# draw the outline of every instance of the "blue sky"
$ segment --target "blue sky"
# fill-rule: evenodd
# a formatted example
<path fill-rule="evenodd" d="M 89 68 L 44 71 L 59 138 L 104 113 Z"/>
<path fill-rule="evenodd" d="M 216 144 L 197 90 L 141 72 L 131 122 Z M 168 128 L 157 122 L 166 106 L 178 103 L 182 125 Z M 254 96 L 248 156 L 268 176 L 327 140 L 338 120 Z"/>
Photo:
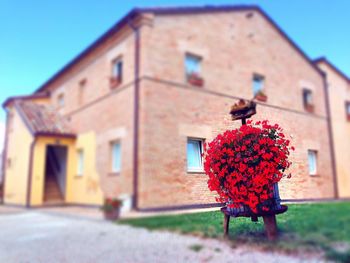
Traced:
<path fill-rule="evenodd" d="M 27 1 L 19 0 L 0 0 L 0 101 L 2 102 L 8 97 L 13 95 L 28 94 L 32 92 L 105 31 L 133 7 L 175 5 L 188 5 L 189 1 L 179 0 L 136 1 L 98 0 L 62 0 L 58 1 L 36 0 Z M 259 4 L 312 59 L 325 54 L 330 60 L 347 74 L 350 75 L 350 20 L 349 16 L 350 0 L 297 0 L 289 1 L 285 0 L 235 1 L 209 0 L 205 1 L 197 0 L 191 1 L 190 5 L 249 4 Z M 4 111 L 0 112 L 0 122 L 4 122 Z"/>

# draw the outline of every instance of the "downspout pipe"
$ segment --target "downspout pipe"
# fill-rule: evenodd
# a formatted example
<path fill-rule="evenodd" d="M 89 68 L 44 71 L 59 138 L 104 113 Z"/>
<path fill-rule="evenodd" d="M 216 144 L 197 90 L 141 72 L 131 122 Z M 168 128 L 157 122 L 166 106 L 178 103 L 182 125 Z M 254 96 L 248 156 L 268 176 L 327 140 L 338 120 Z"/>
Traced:
<path fill-rule="evenodd" d="M 139 109 L 140 87 L 139 83 L 140 69 L 140 32 L 139 27 L 135 26 L 129 18 L 128 24 L 134 33 L 135 39 L 135 59 L 134 64 L 135 62 L 134 69 L 134 120 L 133 127 L 134 125 L 133 138 L 133 190 L 132 207 L 134 210 L 138 210 L 138 163 L 139 141 Z"/>
<path fill-rule="evenodd" d="M 6 120 L 5 139 L 4 148 L 3 152 L 2 161 L 2 165 L 1 169 L 2 175 L 2 189 L 1 194 L 2 194 L 0 202 L 2 204 L 4 204 L 5 200 L 5 193 L 6 175 L 7 159 L 8 139 L 10 118 L 10 114 L 8 109 L 6 109 Z"/>
<path fill-rule="evenodd" d="M 31 204 L 31 199 L 32 185 L 33 169 L 34 151 L 37 140 L 35 136 L 30 146 L 29 157 L 28 173 L 27 186 L 26 206 L 28 208 L 30 208 Z"/>
<path fill-rule="evenodd" d="M 334 196 L 337 200 L 339 197 L 338 185 L 337 176 L 337 172 L 335 159 L 334 138 L 332 123 L 332 119 L 330 105 L 329 90 L 329 86 L 327 80 L 327 74 L 323 72 L 323 80 L 325 96 L 325 100 L 327 117 L 328 132 L 329 136 L 329 140 L 331 159 L 331 163 L 333 176 L 333 180 Z"/>

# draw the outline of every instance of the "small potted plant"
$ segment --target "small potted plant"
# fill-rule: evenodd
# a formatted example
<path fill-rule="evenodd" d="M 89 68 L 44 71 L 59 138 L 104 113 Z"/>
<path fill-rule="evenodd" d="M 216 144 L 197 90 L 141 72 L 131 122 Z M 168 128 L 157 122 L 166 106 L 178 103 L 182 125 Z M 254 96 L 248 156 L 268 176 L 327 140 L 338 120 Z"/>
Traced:
<path fill-rule="evenodd" d="M 110 88 L 113 89 L 118 87 L 121 83 L 121 78 L 116 76 L 114 76 L 110 78 Z"/>
<path fill-rule="evenodd" d="M 200 77 L 198 73 L 193 72 L 187 75 L 187 79 L 188 83 L 189 83 L 194 86 L 197 86 L 202 87 L 204 85 L 204 81 L 202 77 Z"/>
<path fill-rule="evenodd" d="M 248 118 L 255 114 L 256 114 L 256 103 L 252 101 L 246 101 L 242 99 L 238 101 L 240 102 L 234 104 L 231 108 L 230 114 L 232 115 L 232 120 L 236 120 L 244 118 Z"/>
<path fill-rule="evenodd" d="M 116 220 L 119 218 L 120 214 L 120 209 L 123 201 L 117 198 L 106 198 L 102 207 L 101 206 L 101 210 L 105 213 L 104 214 L 105 219 L 110 220 Z"/>
<path fill-rule="evenodd" d="M 314 111 L 314 105 L 310 103 L 306 103 L 308 104 L 305 104 L 305 110 L 311 113 L 315 112 Z"/>
<path fill-rule="evenodd" d="M 264 102 L 268 101 L 267 100 L 267 95 L 261 90 L 259 91 L 258 91 L 254 98 L 257 100 Z"/>

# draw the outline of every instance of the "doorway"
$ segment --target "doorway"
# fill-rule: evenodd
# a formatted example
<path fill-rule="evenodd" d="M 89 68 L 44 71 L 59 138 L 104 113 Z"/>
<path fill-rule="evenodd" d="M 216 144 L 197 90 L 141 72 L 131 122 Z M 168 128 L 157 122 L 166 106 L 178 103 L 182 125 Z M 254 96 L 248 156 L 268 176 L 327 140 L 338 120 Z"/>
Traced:
<path fill-rule="evenodd" d="M 66 186 L 67 159 L 67 146 L 49 145 L 46 148 L 45 172 L 44 189 L 44 193 L 43 198 L 44 204 L 60 204 L 64 203 L 65 198 Z"/>

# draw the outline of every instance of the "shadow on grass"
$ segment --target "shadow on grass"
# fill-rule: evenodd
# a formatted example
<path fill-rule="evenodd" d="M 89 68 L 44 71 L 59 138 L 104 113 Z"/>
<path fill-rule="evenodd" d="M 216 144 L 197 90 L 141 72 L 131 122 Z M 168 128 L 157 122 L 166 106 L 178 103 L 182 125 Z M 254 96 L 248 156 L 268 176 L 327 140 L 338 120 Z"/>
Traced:
<path fill-rule="evenodd" d="M 261 250 L 278 251 L 290 254 L 306 253 L 310 252 L 315 253 L 320 253 L 329 259 L 340 262 L 350 262 L 350 202 L 339 202 L 337 203 L 307 204 L 289 205 L 289 211 L 277 217 L 278 225 L 280 234 L 278 241 L 270 242 L 266 240 L 262 219 L 255 223 L 251 222 L 250 218 L 232 218 L 230 222 L 230 244 L 234 247 L 240 245 L 246 245 L 254 247 Z M 148 218 L 122 220 L 117 223 L 124 224 L 128 224 L 137 227 L 141 227 L 153 230 L 165 230 L 211 238 L 216 238 L 221 239 L 223 235 L 223 215 L 218 211 L 213 212 L 209 212 L 190 214 L 159 216 Z"/>

